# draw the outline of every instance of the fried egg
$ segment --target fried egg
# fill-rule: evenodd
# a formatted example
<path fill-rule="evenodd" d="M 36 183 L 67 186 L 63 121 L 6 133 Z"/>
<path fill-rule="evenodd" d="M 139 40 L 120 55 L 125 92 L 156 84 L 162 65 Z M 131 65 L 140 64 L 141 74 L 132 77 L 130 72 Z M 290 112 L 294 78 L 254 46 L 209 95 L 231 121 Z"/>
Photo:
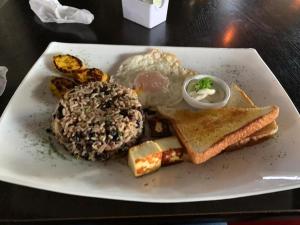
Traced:
<path fill-rule="evenodd" d="M 154 49 L 145 54 L 137 55 L 127 58 L 120 66 L 116 74 L 112 76 L 113 81 L 128 87 L 135 89 L 138 94 L 141 104 L 145 107 L 156 108 L 160 106 L 171 107 L 182 101 L 182 85 L 184 80 L 188 77 L 197 74 L 194 71 L 184 68 L 180 63 L 178 59 L 175 55 L 169 53 L 163 52 L 158 49 Z"/>

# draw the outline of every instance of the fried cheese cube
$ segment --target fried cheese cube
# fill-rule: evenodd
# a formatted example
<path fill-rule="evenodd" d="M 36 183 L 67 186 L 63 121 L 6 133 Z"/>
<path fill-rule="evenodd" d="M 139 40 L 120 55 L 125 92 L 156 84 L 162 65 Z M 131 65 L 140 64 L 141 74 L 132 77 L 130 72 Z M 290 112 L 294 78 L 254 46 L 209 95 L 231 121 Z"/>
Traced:
<path fill-rule="evenodd" d="M 162 151 L 158 144 L 152 141 L 147 141 L 139 145 L 133 147 L 129 149 L 128 159 L 128 163 L 135 176 L 140 176 L 153 172 L 157 170 L 161 167 L 162 153 Z"/>
<path fill-rule="evenodd" d="M 165 166 L 180 162 L 184 161 L 183 160 L 183 148 L 178 139 L 176 136 L 170 136 L 172 137 L 168 137 L 155 140 L 155 144 L 156 142 L 160 147 L 162 150 L 162 166 Z"/>

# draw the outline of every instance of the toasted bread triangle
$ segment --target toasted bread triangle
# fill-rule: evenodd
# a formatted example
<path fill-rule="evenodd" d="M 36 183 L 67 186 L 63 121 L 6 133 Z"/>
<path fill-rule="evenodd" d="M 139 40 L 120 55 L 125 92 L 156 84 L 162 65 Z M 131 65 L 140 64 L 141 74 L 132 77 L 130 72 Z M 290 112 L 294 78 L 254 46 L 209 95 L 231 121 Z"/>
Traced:
<path fill-rule="evenodd" d="M 202 163 L 215 156 L 225 149 L 229 146 L 238 142 L 254 133 L 269 124 L 277 118 L 279 113 L 279 108 L 276 106 L 266 106 L 268 107 L 256 108 L 227 108 L 207 110 L 194 112 L 195 111 L 181 110 L 175 111 L 169 114 L 169 116 L 176 131 L 182 143 L 186 148 L 191 160 L 196 164 Z"/>
<path fill-rule="evenodd" d="M 251 145 L 256 144 L 256 143 L 271 137 L 275 134 L 276 134 L 278 130 L 278 126 L 275 120 L 273 122 L 256 132 L 240 141 L 228 147 L 226 150 L 235 150 L 240 148 L 246 145 Z M 251 99 L 238 85 L 234 84 L 232 84 L 230 88 L 231 90 L 231 96 L 228 103 L 226 107 L 237 107 L 248 108 L 257 107 L 253 101 Z"/>

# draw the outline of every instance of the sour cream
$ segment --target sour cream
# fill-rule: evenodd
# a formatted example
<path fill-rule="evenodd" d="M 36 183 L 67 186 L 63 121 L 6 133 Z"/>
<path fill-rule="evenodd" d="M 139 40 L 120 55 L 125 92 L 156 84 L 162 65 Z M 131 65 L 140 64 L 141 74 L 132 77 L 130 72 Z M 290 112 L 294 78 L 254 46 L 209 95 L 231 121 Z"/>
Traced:
<path fill-rule="evenodd" d="M 191 97 L 198 101 L 206 102 L 211 103 L 219 102 L 223 100 L 225 96 L 225 94 L 224 92 L 216 82 L 213 83 L 212 88 L 209 88 L 201 89 L 197 91 L 195 91 L 195 86 L 199 79 L 194 79 L 190 81 L 187 86 L 187 92 L 189 95 Z"/>
<path fill-rule="evenodd" d="M 210 95 L 214 95 L 216 92 L 216 90 L 214 89 L 202 89 L 198 91 L 193 91 L 189 92 L 189 95 L 198 101 L 200 101 Z"/>
<path fill-rule="evenodd" d="M 208 75 L 196 75 L 186 79 L 183 85 L 182 90 L 182 94 L 185 101 L 191 106 L 195 108 L 203 109 L 214 108 L 219 108 L 224 107 L 227 103 L 229 99 L 230 95 L 230 89 L 226 82 L 221 79 L 214 76 Z M 208 81 L 198 82 L 203 79 L 208 79 L 206 78 L 210 78 L 212 82 L 210 85 L 206 82 Z M 205 88 L 199 89 L 199 86 L 206 86 L 210 88 Z"/>

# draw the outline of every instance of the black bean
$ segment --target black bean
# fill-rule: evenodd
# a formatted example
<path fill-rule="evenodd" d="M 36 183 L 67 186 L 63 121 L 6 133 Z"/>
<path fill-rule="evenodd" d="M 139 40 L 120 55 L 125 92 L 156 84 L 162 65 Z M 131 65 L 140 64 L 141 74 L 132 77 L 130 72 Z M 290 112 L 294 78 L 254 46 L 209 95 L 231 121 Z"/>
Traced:
<path fill-rule="evenodd" d="M 47 128 L 46 131 L 48 133 L 52 133 L 52 132 L 51 128 Z"/>
<path fill-rule="evenodd" d="M 104 110 L 108 109 L 109 108 L 113 105 L 111 100 L 109 100 L 105 102 L 101 105 L 101 109 Z"/>
<path fill-rule="evenodd" d="M 120 135 L 118 131 L 114 130 L 110 132 L 110 135 L 113 137 L 112 140 L 116 141 L 120 140 Z"/>
<path fill-rule="evenodd" d="M 89 158 L 89 157 L 88 153 L 83 153 L 85 154 L 81 155 L 82 158 L 88 160 Z"/>
<path fill-rule="evenodd" d="M 63 115 L 63 111 L 64 107 L 60 104 L 59 105 L 56 112 L 56 116 L 58 119 L 62 119 L 64 116 Z"/>
<path fill-rule="evenodd" d="M 107 130 L 109 130 L 110 126 L 111 128 L 112 122 L 113 121 L 107 120 L 106 120 L 105 123 L 104 128 Z"/>
<path fill-rule="evenodd" d="M 133 114 L 129 114 L 128 117 L 131 121 L 132 120 L 134 119 L 134 115 Z"/>
<path fill-rule="evenodd" d="M 105 133 L 105 134 L 107 138 L 110 134 L 110 132 L 109 128 L 106 128 Z"/>
<path fill-rule="evenodd" d="M 83 149 L 83 148 L 82 144 L 78 143 L 76 143 L 76 147 L 77 149 L 82 151 Z"/>
<path fill-rule="evenodd" d="M 120 96 L 116 95 L 112 97 L 112 102 L 116 103 L 116 101 L 120 98 L 118 97 Z"/>
<path fill-rule="evenodd" d="M 127 109 L 122 109 L 120 112 L 121 115 L 125 117 L 127 117 L 129 112 L 128 111 Z"/>
<path fill-rule="evenodd" d="M 111 154 L 105 151 L 101 153 L 96 155 L 95 158 L 96 158 L 103 161 L 108 160 L 111 156 Z"/>
<path fill-rule="evenodd" d="M 94 143 L 94 141 L 90 140 L 89 139 L 86 143 L 86 150 L 90 152 L 91 151 L 93 150 L 92 146 Z"/>
<path fill-rule="evenodd" d="M 117 84 L 112 83 L 111 85 L 111 89 L 117 88 Z"/>
<path fill-rule="evenodd" d="M 128 152 L 129 148 L 129 146 L 128 145 L 124 145 L 119 149 L 118 150 L 118 154 L 122 155 Z"/>
<path fill-rule="evenodd" d="M 111 130 L 110 133 L 110 135 L 114 137 L 115 136 L 117 135 L 117 131 L 115 130 Z"/>
<path fill-rule="evenodd" d="M 74 136 L 75 143 L 76 142 L 80 143 L 78 142 L 80 142 L 83 137 L 84 139 L 84 136 L 82 132 L 76 132 Z"/>
<path fill-rule="evenodd" d="M 96 133 L 90 130 L 87 132 L 87 137 L 90 139 L 94 137 L 95 137 L 95 135 Z"/>
<path fill-rule="evenodd" d="M 110 94 L 110 91 L 109 91 L 107 86 L 105 84 L 104 86 L 100 88 L 100 92 L 102 92 L 106 95 Z"/>

